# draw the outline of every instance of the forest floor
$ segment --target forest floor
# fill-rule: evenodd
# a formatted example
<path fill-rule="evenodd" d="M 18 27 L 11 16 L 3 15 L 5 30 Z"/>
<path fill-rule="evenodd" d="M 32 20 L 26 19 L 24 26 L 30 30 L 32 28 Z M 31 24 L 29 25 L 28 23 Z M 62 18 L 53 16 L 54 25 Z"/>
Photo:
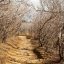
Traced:
<path fill-rule="evenodd" d="M 26 36 L 17 36 L 19 37 L 14 37 L 7 39 L 7 42 L 5 43 L 1 43 L 0 46 L 0 64 L 21 64 L 25 63 L 23 64 L 30 63 L 41 63 L 41 60 L 36 58 L 38 57 L 33 53 L 34 45 L 33 47 L 30 41 L 30 39 L 27 39 Z"/>
<path fill-rule="evenodd" d="M 39 58 L 37 58 L 37 54 L 34 53 L 34 51 L 33 51 L 35 49 L 35 46 L 38 46 L 38 45 L 34 45 L 32 44 L 31 39 L 27 39 L 26 36 L 17 36 L 17 37 L 8 38 L 5 43 L 0 43 L 0 64 L 29 64 L 29 63 L 44 64 L 45 61 L 45 59 L 39 59 Z M 49 56 L 50 56 L 50 59 L 52 54 L 47 54 L 46 52 L 44 56 L 45 56 L 45 58 L 47 58 L 48 60 Z M 42 51 L 43 49 L 41 48 Z M 43 51 L 42 53 L 44 53 Z M 38 51 L 37 51 L 38 54 Z M 46 56 L 48 56 L 46 57 Z M 47 58 L 48 57 L 48 58 Z"/>

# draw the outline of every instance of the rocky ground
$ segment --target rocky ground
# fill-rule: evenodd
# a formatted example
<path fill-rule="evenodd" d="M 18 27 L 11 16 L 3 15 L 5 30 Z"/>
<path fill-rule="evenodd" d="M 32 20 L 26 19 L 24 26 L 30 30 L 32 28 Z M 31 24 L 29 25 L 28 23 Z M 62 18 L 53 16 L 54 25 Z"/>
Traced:
<path fill-rule="evenodd" d="M 59 58 L 56 56 L 56 58 L 55 58 L 55 56 L 53 55 L 53 53 L 47 53 L 43 51 L 46 51 L 41 47 L 37 49 L 36 48 L 39 45 L 36 45 L 36 43 L 35 44 L 31 42 L 31 39 L 27 39 L 26 36 L 17 36 L 17 37 L 8 38 L 5 43 L 0 43 L 0 64 L 28 64 L 28 63 L 44 64 L 47 60 L 53 59 L 52 60 L 55 59 L 56 60 L 56 58 Z M 54 58 L 52 59 L 52 57 Z M 53 56 L 54 56 L 54 57 Z"/>

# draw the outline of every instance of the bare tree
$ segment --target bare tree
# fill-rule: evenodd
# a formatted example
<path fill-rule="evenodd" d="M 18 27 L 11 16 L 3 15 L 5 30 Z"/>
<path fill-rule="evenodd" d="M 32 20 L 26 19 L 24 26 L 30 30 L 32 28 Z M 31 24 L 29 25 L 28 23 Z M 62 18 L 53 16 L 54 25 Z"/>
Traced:
<path fill-rule="evenodd" d="M 61 5 L 59 1 L 58 0 L 46 0 L 49 2 L 47 2 L 43 0 L 43 4 L 42 4 L 42 0 L 41 1 L 41 2 L 43 10 L 41 12 L 40 19 L 38 22 L 38 18 L 35 19 L 37 19 L 34 23 L 33 21 L 33 31 L 34 35 L 33 36 L 35 39 L 36 37 L 40 44 L 40 47 L 46 47 L 46 51 L 51 51 L 49 50 L 54 51 L 55 51 L 55 50 L 59 52 L 58 54 L 59 54 L 61 60 L 62 58 L 63 50 L 61 50 L 63 46 L 62 45 L 58 36 L 58 35 L 60 31 L 61 26 L 62 28 L 62 22 L 64 21 L 61 21 L 61 14 L 63 11 L 61 9 Z M 47 4 L 50 4 L 50 1 L 52 1 L 52 7 Z M 46 13 L 47 14 L 47 18 L 45 15 L 46 14 L 42 15 L 44 13 Z M 43 21 L 44 15 L 45 17 L 45 18 Z M 44 3 L 46 5 L 43 6 Z M 41 10 L 37 10 L 35 11 L 39 11 Z M 50 14 L 52 15 L 49 15 Z M 60 45 L 61 45 L 61 46 L 60 47 Z M 56 46 L 56 47 L 55 48 L 55 46 Z"/>
<path fill-rule="evenodd" d="M 0 19 L 0 39 L 2 39 L 2 42 L 5 42 L 6 38 L 14 35 L 19 35 L 19 34 L 21 31 L 21 22 L 19 20 L 18 22 L 16 16 L 13 16 L 11 21 L 8 17 L 4 16 L 1 18 Z"/>

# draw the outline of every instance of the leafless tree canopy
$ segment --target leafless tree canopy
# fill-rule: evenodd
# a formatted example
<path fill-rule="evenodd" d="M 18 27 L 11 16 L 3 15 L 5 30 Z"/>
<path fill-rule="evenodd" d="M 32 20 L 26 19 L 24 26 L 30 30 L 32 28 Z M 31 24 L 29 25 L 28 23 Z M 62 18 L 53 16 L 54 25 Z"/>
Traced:
<path fill-rule="evenodd" d="M 39 47 L 37 48 L 42 47 L 46 49 L 46 52 L 51 52 L 52 50 L 52 52 L 56 51 L 56 53 L 58 52 L 60 59 L 63 59 L 64 57 L 64 1 L 62 0 L 37 0 L 37 3 L 36 0 L 0 0 L 0 41 L 1 39 L 3 43 L 4 42 L 6 41 L 6 38 L 14 36 L 25 35 L 27 36 L 30 35 L 32 40 L 37 40 L 39 44 Z"/>

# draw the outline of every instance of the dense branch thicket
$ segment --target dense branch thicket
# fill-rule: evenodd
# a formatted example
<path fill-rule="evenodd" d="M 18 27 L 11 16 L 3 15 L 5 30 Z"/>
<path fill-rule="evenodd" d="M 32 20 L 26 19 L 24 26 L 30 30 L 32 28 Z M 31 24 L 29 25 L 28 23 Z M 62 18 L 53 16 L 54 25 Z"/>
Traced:
<path fill-rule="evenodd" d="M 63 26 L 63 19 L 62 21 L 63 18 L 61 17 L 64 17 L 61 13 L 63 13 L 63 11 L 61 9 L 61 5 L 59 1 L 58 0 L 54 1 L 56 0 L 53 0 L 52 6 L 54 7 L 52 9 L 51 6 L 49 6 L 48 4 L 50 4 L 50 0 L 48 0 L 48 2 L 45 1 L 44 3 L 47 4 L 47 6 L 48 6 L 48 10 L 44 8 L 44 11 L 43 9 L 40 15 L 40 18 L 36 18 L 35 22 L 33 22 L 33 28 L 32 26 L 33 31 L 32 29 L 33 33 L 32 31 L 33 35 L 33 39 L 37 39 L 39 41 L 40 45 L 40 47 L 42 47 L 46 48 L 46 52 L 50 51 L 50 52 L 54 51 L 52 52 L 56 51 L 55 54 L 59 54 L 60 59 L 62 59 L 62 58 L 64 54 L 63 52 L 64 50 L 63 45 L 64 47 L 64 42 L 63 44 L 64 41 L 62 41 L 63 37 L 61 36 L 63 31 L 64 30 L 62 24 Z M 59 29 L 63 28 L 62 29 L 62 30 Z M 42 2 L 41 4 L 43 5 Z M 60 38 L 59 36 L 60 34 Z"/>
<path fill-rule="evenodd" d="M 33 4 L 31 0 L 31 3 L 27 2 L 30 0 L 0 0 L 0 40 L 3 42 L 7 41 L 6 40 L 6 38 L 13 36 L 20 35 L 22 33 L 26 33 L 31 35 L 32 39 L 37 40 L 39 44 L 40 44 L 38 48 L 41 47 L 45 48 L 45 52 L 52 52 L 59 55 L 60 59 L 60 61 L 63 60 L 64 56 L 64 10 L 63 6 L 64 2 L 63 4 L 64 1 L 62 0 L 39 0 L 40 2 L 40 6 L 36 5 L 38 6 L 33 5 L 34 3 Z M 33 22 L 25 22 L 31 19 L 31 14 L 32 15 L 32 19 L 31 21 Z M 41 53 L 37 51 L 38 50 L 34 49 L 34 53 L 35 51 L 36 50 L 36 52 Z"/>
<path fill-rule="evenodd" d="M 13 8 L 14 7 L 10 7 L 13 6 L 9 4 L 12 3 L 8 0 L 4 1 L 6 0 L 1 0 L 0 3 L 0 40 L 3 42 L 7 41 L 6 40 L 6 38 L 17 35 L 19 35 L 21 31 L 21 25 L 22 21 L 21 23 L 19 16 L 16 14 L 13 13 L 15 12 L 16 13 Z"/>
<path fill-rule="evenodd" d="M 21 22 L 16 20 L 18 19 L 14 16 L 13 16 L 11 21 L 8 17 L 4 16 L 1 18 L 0 19 L 0 39 L 2 39 L 2 41 L 5 41 L 6 38 L 9 37 L 16 35 L 19 35 L 21 31 Z"/>

